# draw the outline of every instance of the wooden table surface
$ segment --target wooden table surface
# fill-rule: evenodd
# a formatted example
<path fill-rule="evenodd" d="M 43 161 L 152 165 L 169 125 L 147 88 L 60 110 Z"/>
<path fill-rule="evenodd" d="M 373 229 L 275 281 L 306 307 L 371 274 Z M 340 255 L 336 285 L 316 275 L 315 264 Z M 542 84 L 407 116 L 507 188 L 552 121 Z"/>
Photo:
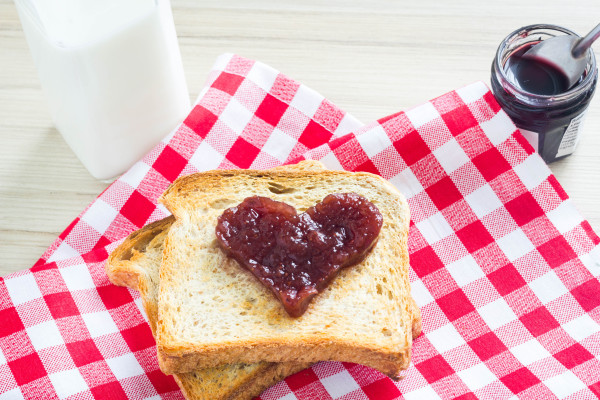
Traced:
<path fill-rule="evenodd" d="M 221 53 L 231 52 L 262 61 L 311 87 L 365 123 L 412 106 L 480 79 L 489 84 L 490 66 L 499 42 L 511 31 L 525 25 L 543 23 L 562 25 L 582 34 L 597 24 L 600 8 L 598 0 L 567 2 L 560 0 L 509 0 L 484 2 L 475 0 L 365 1 L 248 1 L 238 0 L 218 1 L 172 0 L 173 12 L 191 99 L 196 97 L 215 58 Z M 52 124 L 13 1 L 0 0 L 0 275 L 30 267 L 59 234 L 109 183 L 93 179 L 75 157 Z M 578 208 L 596 230 L 600 233 L 600 209 L 597 205 L 600 194 L 600 95 L 596 95 L 589 109 L 583 135 L 576 154 L 550 166 Z"/>

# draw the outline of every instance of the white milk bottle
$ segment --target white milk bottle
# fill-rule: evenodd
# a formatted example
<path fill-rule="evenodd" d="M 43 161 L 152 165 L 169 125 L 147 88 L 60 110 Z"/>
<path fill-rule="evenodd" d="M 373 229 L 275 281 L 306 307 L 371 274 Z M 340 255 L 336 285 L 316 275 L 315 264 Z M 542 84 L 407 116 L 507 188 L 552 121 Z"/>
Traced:
<path fill-rule="evenodd" d="M 169 0 L 15 0 L 21 21 L 55 125 L 71 148 L 92 175 L 98 179 L 107 179 L 122 173 L 138 160 L 181 122 L 191 108 Z"/>

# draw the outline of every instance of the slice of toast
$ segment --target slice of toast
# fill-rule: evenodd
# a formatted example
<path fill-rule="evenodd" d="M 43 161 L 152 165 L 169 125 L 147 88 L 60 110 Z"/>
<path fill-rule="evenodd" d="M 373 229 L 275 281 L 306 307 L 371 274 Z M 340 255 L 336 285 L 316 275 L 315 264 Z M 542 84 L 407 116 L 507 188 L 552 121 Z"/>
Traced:
<path fill-rule="evenodd" d="M 159 363 L 165 373 L 183 372 L 224 364 L 238 363 L 335 360 L 360 363 L 374 368 L 395 379 L 409 365 L 413 326 L 419 326 L 420 318 L 409 293 L 407 240 L 409 221 L 408 206 L 404 198 L 391 184 L 374 174 L 337 171 L 271 171 L 231 170 L 200 173 L 177 179 L 159 199 L 177 218 L 167 235 L 160 272 L 160 287 L 156 333 Z M 382 213 L 384 220 L 377 244 L 368 256 L 358 265 L 342 270 L 325 291 L 316 297 L 301 318 L 290 318 L 276 299 L 254 276 L 225 255 L 218 246 L 215 234 L 217 218 L 226 208 L 237 205 L 245 198 L 253 195 L 264 196 L 290 204 L 300 212 L 320 201 L 329 193 L 355 192 L 365 197 L 376 205 Z"/>

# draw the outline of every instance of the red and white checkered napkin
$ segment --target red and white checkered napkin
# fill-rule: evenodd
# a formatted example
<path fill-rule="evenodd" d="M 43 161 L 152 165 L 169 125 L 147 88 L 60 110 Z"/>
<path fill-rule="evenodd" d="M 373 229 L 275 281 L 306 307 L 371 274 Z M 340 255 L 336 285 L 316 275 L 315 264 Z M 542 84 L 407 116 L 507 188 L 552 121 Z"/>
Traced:
<path fill-rule="evenodd" d="M 76 219 L 32 269 L 10 275 L 0 281 L 0 400 L 28 398 L 106 399 L 182 398 L 173 380 L 159 372 L 152 338 L 136 292 L 109 284 L 102 266 L 119 239 L 166 213 L 155 204 L 158 196 L 179 175 L 214 168 L 266 168 L 303 158 L 320 159 L 330 168 L 376 172 L 396 185 L 408 198 L 412 215 L 409 243 L 413 295 L 423 312 L 423 333 L 413 344 L 413 363 L 399 384 L 369 368 L 349 363 L 324 362 L 288 378 L 265 392 L 260 399 L 425 399 L 594 398 L 600 395 L 600 239 L 572 205 L 563 189 L 502 111 L 485 85 L 478 83 L 453 91 L 404 113 L 395 114 L 365 127 L 311 90 L 263 64 L 227 54 L 218 59 L 196 106 L 181 126 L 109 188 Z"/>

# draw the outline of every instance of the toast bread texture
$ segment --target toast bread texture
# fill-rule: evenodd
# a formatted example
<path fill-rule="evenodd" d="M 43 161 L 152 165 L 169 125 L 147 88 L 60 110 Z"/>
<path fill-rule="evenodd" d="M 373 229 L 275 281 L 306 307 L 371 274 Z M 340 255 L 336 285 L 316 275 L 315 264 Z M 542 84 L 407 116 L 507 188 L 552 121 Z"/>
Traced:
<path fill-rule="evenodd" d="M 276 169 L 267 171 L 244 170 L 222 170 L 195 174 L 177 179 L 159 199 L 176 218 L 166 236 L 160 272 L 160 283 L 156 332 L 159 364 L 164 373 L 180 373 L 224 364 L 291 361 L 305 363 L 327 360 L 354 362 L 372 367 L 395 379 L 409 365 L 413 330 L 420 331 L 420 316 L 410 294 L 407 242 L 409 219 L 409 210 L 405 199 L 393 186 L 380 177 L 369 173 L 321 170 L 291 171 Z M 257 195 L 288 203 L 301 212 L 320 201 L 329 193 L 355 192 L 367 198 L 379 208 L 384 220 L 377 244 L 366 258 L 358 265 L 341 270 L 326 290 L 313 299 L 305 314 L 298 318 L 290 318 L 276 299 L 251 273 L 226 256 L 217 244 L 215 229 L 218 217 L 226 208 L 237 205 L 246 197 Z"/>

